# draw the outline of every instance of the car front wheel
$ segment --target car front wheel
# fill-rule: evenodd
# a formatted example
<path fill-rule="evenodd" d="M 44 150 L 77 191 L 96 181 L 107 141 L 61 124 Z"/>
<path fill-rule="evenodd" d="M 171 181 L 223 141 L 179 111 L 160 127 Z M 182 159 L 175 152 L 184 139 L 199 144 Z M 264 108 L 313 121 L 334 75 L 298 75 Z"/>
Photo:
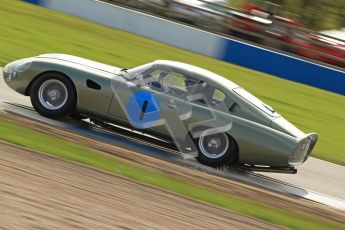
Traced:
<path fill-rule="evenodd" d="M 33 82 L 30 91 L 30 98 L 33 106 L 36 111 L 40 114 L 47 117 L 56 119 L 61 118 L 73 113 L 75 108 L 76 98 L 74 87 L 67 77 L 61 74 L 57 73 L 46 73 L 41 76 Z"/>

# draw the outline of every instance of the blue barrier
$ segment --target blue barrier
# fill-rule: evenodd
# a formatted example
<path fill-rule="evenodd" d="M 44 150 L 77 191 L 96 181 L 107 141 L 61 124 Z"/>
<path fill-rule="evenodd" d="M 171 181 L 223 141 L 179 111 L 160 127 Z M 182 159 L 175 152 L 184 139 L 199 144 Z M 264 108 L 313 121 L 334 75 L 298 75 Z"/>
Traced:
<path fill-rule="evenodd" d="M 26 2 L 39 5 L 41 4 L 41 0 L 23 0 Z"/>
<path fill-rule="evenodd" d="M 345 72 L 325 66 L 320 65 L 293 57 L 255 46 L 229 39 L 225 50 L 223 60 L 227 62 L 242 66 L 262 72 L 277 76 L 289 80 L 305 84 L 330 91 L 340 94 L 345 95 Z"/>

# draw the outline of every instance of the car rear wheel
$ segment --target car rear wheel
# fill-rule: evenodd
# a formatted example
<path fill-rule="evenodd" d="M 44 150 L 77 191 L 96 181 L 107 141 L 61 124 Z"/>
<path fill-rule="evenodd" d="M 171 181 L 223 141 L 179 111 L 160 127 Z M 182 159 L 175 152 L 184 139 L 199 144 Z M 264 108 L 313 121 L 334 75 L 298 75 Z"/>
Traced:
<path fill-rule="evenodd" d="M 57 73 L 46 73 L 41 76 L 33 82 L 30 91 L 30 96 L 32 104 L 35 110 L 40 114 L 47 117 L 56 119 L 57 118 L 61 118 L 73 113 L 75 109 L 76 99 L 75 91 L 73 85 L 67 77 L 61 74 Z"/>
<path fill-rule="evenodd" d="M 196 146 L 198 150 L 198 155 L 197 159 L 200 163 L 214 167 L 220 167 L 226 165 L 230 165 L 236 159 L 237 153 L 237 146 L 235 140 L 231 137 L 225 133 L 214 133 L 209 129 L 201 132 L 200 137 L 194 140 Z"/>

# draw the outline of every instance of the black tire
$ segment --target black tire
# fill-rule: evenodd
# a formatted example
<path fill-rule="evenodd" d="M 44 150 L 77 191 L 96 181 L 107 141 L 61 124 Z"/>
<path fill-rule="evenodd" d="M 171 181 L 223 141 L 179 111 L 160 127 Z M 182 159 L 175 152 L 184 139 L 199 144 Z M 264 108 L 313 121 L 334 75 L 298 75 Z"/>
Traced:
<path fill-rule="evenodd" d="M 35 79 L 30 88 L 30 96 L 31 102 L 34 108 L 37 112 L 43 116 L 55 119 L 62 118 L 75 113 L 76 101 L 76 95 L 74 86 L 72 82 L 64 75 L 59 73 L 53 72 L 49 72 L 43 74 L 36 79 Z M 43 95 L 48 98 L 49 98 L 48 94 L 40 93 L 41 92 L 51 92 L 54 91 L 55 98 L 52 102 L 57 99 L 59 100 L 63 99 L 59 106 L 56 106 L 48 103 L 49 100 L 39 95 Z M 58 90 L 49 90 L 49 86 L 54 87 L 55 82 L 55 86 Z M 41 90 L 43 89 L 48 89 L 48 91 Z M 63 93 L 58 93 L 61 91 Z M 52 107 L 47 106 L 52 105 Z"/>
<path fill-rule="evenodd" d="M 194 139 L 194 143 L 197 148 L 198 152 L 198 157 L 196 158 L 200 163 L 213 167 L 217 167 L 228 166 L 235 162 L 238 157 L 238 149 L 236 141 L 230 136 L 228 134 L 224 133 L 220 133 L 208 135 L 204 135 L 204 133 L 207 133 L 207 130 L 203 130 L 205 131 L 202 131 L 199 138 Z M 217 158 L 217 154 L 211 157 L 206 155 L 205 152 L 205 146 L 208 139 L 209 139 L 216 138 L 223 139 L 220 144 L 219 155 Z M 227 148 L 224 141 L 227 141 Z M 203 147 L 200 145 L 203 143 Z M 209 155 L 213 155 L 210 152 Z M 225 152 L 222 154 L 220 153 Z M 217 152 L 216 150 L 215 153 Z"/>

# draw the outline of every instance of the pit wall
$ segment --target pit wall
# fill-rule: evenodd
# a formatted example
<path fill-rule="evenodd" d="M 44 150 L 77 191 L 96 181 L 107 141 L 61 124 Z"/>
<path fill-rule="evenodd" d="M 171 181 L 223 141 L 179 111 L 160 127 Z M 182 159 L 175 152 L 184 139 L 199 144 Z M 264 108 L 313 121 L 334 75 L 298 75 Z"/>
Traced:
<path fill-rule="evenodd" d="M 273 51 L 242 42 L 227 38 L 207 32 L 142 13 L 121 7 L 93 0 L 25 0 L 28 2 L 86 19 L 101 24 L 152 39 L 160 42 L 191 51 L 220 60 L 252 69 L 286 79 L 316 87 L 339 94 L 345 95 L 345 72 L 325 66 Z"/>

